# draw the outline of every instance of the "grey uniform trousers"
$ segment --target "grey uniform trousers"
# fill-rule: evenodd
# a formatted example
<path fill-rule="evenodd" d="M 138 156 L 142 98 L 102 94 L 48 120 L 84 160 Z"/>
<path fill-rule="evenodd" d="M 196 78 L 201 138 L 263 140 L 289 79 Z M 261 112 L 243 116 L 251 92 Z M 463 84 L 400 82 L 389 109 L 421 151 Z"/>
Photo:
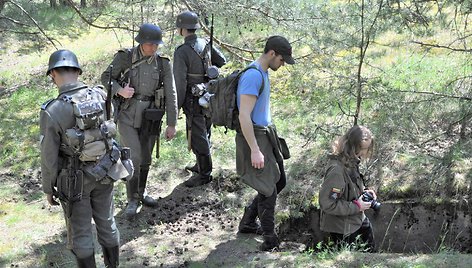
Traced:
<path fill-rule="evenodd" d="M 140 134 L 140 129 L 118 122 L 118 128 L 120 136 L 121 145 L 130 148 L 131 156 L 135 170 L 132 178 L 127 183 L 127 199 L 142 199 L 144 193 L 147 180 L 147 176 L 140 181 L 140 176 L 142 169 L 148 170 L 152 162 L 152 152 L 158 135 L 147 136 L 144 140 Z"/>
<path fill-rule="evenodd" d="M 112 247 L 119 246 L 120 242 L 120 235 L 116 225 L 114 217 L 113 188 L 113 184 L 102 184 L 94 179 L 84 175 L 84 183 L 82 197 L 80 201 L 73 203 L 72 210 L 72 214 L 70 218 L 65 217 L 66 221 L 68 241 L 67 247 L 73 251 L 78 258 L 85 258 L 94 254 L 94 250 L 92 228 L 92 217 L 96 225 L 98 241 L 102 247 Z"/>

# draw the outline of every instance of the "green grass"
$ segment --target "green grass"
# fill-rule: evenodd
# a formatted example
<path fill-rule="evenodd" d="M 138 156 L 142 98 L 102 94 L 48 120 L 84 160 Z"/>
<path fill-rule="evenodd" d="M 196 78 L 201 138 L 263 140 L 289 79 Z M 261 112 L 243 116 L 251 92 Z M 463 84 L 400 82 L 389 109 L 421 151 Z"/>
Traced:
<path fill-rule="evenodd" d="M 61 230 L 64 221 L 62 216 L 62 212 L 58 210 L 55 212 L 45 215 L 44 210 L 41 203 L 25 203 L 22 201 L 15 202 L 3 202 L 0 206 L 1 215 L 0 215 L 2 242 L 0 248 L 0 259 L 13 260 L 22 255 L 28 255 L 30 248 L 25 246 L 34 241 L 37 241 L 45 237 Z M 26 231 L 32 228 L 31 223 L 34 223 L 34 232 Z M 56 230 L 50 229 L 56 227 Z"/>

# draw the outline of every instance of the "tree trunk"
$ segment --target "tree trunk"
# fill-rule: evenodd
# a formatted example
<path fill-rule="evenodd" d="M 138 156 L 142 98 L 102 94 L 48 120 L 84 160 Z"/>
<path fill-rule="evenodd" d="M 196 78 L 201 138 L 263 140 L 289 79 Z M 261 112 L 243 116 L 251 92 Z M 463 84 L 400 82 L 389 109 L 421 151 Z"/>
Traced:
<path fill-rule="evenodd" d="M 80 5 L 81 8 L 85 8 L 86 6 L 86 0 L 81 0 Z"/>
<path fill-rule="evenodd" d="M 50 7 L 55 9 L 56 7 L 57 9 L 57 1 L 55 0 L 49 0 L 50 4 Z"/>

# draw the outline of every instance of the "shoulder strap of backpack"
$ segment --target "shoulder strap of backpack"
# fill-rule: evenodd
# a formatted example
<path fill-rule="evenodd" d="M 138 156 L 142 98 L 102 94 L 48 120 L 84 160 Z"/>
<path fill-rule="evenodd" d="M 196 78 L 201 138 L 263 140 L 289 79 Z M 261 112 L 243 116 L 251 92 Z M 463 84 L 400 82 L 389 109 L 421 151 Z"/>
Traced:
<path fill-rule="evenodd" d="M 162 88 L 164 84 L 163 77 L 163 64 L 161 56 L 156 54 L 156 58 L 159 72 L 159 78 L 158 85 L 157 89 L 158 89 Z"/>
<path fill-rule="evenodd" d="M 208 68 L 208 65 L 211 65 L 209 57 L 206 55 L 208 55 L 209 43 L 206 43 L 206 44 L 203 50 L 202 51 L 198 51 L 194 44 L 186 44 L 191 47 L 194 52 L 199 56 L 202 62 L 203 66 L 205 70 Z M 195 74 L 189 73 L 186 75 L 193 77 L 205 77 L 205 74 Z"/>
<path fill-rule="evenodd" d="M 132 62 L 132 56 L 134 52 L 133 53 L 134 48 L 129 51 L 128 56 L 129 67 L 123 71 L 122 76 L 123 77 L 130 71 L 136 68 L 147 60 L 145 57 L 144 59 L 144 57 L 134 62 Z"/>
<path fill-rule="evenodd" d="M 262 82 L 261 86 L 259 90 L 259 96 L 261 95 L 264 89 L 265 83 L 265 82 L 262 72 L 256 67 L 258 66 L 253 65 L 249 65 L 251 66 L 248 66 L 244 69 L 241 71 L 241 74 L 250 69 L 254 69 L 258 71 L 261 74 Z"/>

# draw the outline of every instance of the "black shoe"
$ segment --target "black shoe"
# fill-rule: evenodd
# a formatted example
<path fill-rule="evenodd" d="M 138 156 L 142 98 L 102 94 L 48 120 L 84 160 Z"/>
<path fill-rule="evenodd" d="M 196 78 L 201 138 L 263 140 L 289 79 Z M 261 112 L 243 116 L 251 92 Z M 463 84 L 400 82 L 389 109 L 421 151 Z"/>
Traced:
<path fill-rule="evenodd" d="M 191 178 L 184 182 L 184 184 L 185 186 L 190 188 L 200 186 L 208 183 L 211 182 L 212 178 L 211 176 L 206 177 L 202 177 L 202 176 L 198 174 L 191 177 Z"/>
<path fill-rule="evenodd" d="M 197 163 L 196 162 L 193 166 L 191 165 L 187 165 L 185 168 L 185 170 L 195 173 L 198 173 L 199 172 L 199 168 Z"/>
<path fill-rule="evenodd" d="M 128 204 L 125 211 L 125 214 L 128 219 L 132 219 L 135 215 L 136 216 L 139 205 L 139 201 L 136 199 L 132 199 L 128 201 Z"/>
<path fill-rule="evenodd" d="M 264 242 L 261 244 L 260 249 L 262 251 L 270 251 L 277 250 L 280 244 L 278 239 L 277 235 L 273 234 L 274 235 L 264 235 Z"/>
<path fill-rule="evenodd" d="M 148 195 L 146 195 L 142 200 L 143 205 L 150 207 L 155 207 L 159 204 L 158 203 L 155 199 Z"/>

